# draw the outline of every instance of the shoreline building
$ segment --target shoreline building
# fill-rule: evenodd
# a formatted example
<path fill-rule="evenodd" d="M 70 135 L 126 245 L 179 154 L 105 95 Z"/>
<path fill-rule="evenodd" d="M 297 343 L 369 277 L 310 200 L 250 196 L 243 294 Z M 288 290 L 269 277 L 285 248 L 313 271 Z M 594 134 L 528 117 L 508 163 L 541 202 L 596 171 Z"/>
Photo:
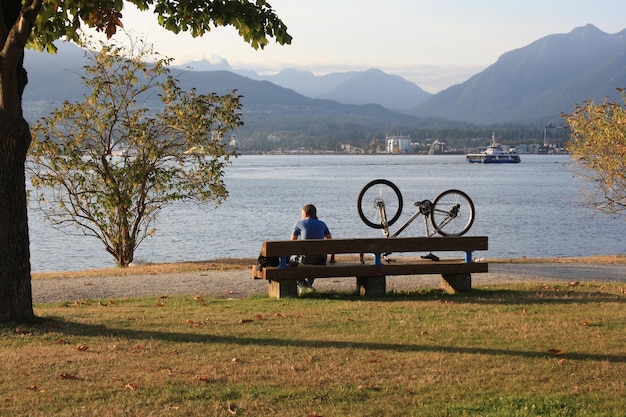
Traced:
<path fill-rule="evenodd" d="M 409 153 L 411 148 L 411 142 L 409 136 L 386 136 L 386 154 L 392 154 Z"/>

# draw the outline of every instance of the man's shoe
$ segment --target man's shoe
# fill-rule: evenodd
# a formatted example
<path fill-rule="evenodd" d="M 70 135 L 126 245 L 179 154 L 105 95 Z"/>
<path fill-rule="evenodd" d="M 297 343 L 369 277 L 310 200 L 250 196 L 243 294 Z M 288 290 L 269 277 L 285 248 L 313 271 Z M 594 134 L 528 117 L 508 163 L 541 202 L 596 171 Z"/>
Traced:
<path fill-rule="evenodd" d="M 438 261 L 441 259 L 435 255 L 431 253 L 427 254 L 429 255 L 420 256 L 422 257 L 420 258 L 427 259 L 434 261 Z"/>

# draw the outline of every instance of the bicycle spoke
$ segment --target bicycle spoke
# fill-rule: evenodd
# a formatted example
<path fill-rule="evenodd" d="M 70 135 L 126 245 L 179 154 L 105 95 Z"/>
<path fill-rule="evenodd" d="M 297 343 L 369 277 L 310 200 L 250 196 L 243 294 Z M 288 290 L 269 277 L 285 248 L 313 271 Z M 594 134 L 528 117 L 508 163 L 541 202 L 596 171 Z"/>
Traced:
<path fill-rule="evenodd" d="M 398 188 L 394 184 L 387 180 L 379 179 L 370 182 L 362 189 L 358 197 L 357 206 L 360 218 L 370 227 L 384 229 L 388 234 L 388 227 L 395 223 L 400 216 L 402 208 L 402 197 Z"/>
<path fill-rule="evenodd" d="M 436 231 L 443 236 L 460 236 L 467 232 L 473 224 L 474 218 L 474 205 L 468 195 L 458 190 L 447 190 L 442 193 L 434 200 L 431 215 L 431 221 Z"/>

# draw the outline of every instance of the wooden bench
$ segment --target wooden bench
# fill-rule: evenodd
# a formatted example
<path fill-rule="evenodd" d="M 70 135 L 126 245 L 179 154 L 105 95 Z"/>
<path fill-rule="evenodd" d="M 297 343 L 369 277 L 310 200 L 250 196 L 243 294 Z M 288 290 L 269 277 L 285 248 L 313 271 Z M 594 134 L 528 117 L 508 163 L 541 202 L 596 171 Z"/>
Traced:
<path fill-rule="evenodd" d="M 259 269 L 255 266 L 252 271 L 253 278 L 267 280 L 269 284 L 269 296 L 274 298 L 293 297 L 297 296 L 297 281 L 305 278 L 331 278 L 356 277 L 357 292 L 363 295 L 383 296 L 386 292 L 386 276 L 403 275 L 442 274 L 441 285 L 449 293 L 469 291 L 471 287 L 471 273 L 481 273 L 488 272 L 488 262 L 474 262 L 472 256 L 474 250 L 488 250 L 488 239 L 485 235 L 479 237 L 445 237 L 385 238 L 369 238 L 353 239 L 264 241 L 261 254 L 266 257 L 279 257 L 281 263 L 276 267 L 266 267 Z M 333 264 L 288 266 L 290 255 L 311 255 L 324 253 L 331 254 L 365 254 L 365 262 L 361 263 L 357 257 L 353 256 L 354 260 L 340 260 Z M 417 252 L 426 253 L 434 251 L 440 257 L 439 261 L 424 260 L 419 255 L 408 259 L 397 255 Z M 460 257 L 443 258 L 440 252 L 459 252 Z M 387 262 L 384 258 L 385 253 L 392 253 L 393 262 Z"/>

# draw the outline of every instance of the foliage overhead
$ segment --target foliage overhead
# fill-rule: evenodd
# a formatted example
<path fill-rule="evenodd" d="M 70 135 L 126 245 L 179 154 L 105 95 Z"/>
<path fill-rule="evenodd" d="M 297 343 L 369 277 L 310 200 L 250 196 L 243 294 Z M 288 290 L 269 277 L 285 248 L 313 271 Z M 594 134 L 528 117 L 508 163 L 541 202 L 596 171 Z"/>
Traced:
<path fill-rule="evenodd" d="M 609 102 L 605 99 L 601 104 L 596 104 L 592 101 L 586 101 L 582 104 L 575 104 L 572 114 L 562 114 L 571 129 L 571 140 L 568 144 L 568 149 L 583 168 L 580 172 L 583 177 L 588 180 L 592 187 L 588 197 L 588 202 L 596 209 L 605 213 L 626 215 L 626 111 L 623 105 L 614 101 Z M 623 89 L 619 90 L 626 104 L 626 95 Z"/>
<path fill-rule="evenodd" d="M 273 38 L 282 45 L 291 43 L 292 38 L 287 32 L 287 27 L 277 16 L 269 3 L 264 0 L 256 0 L 252 2 L 247 0 L 102 0 L 98 1 L 84 0 L 61 1 L 57 0 L 44 0 L 33 27 L 29 41 L 30 46 L 41 50 L 46 49 L 55 52 L 54 41 L 63 37 L 79 43 L 81 26 L 85 25 L 105 34 L 110 38 L 123 26 L 123 11 L 125 3 L 134 4 L 139 10 L 152 12 L 157 15 L 157 20 L 160 25 L 175 33 L 190 32 L 193 37 L 199 37 L 219 26 L 233 26 L 241 37 L 255 49 L 264 48 L 269 42 L 268 38 Z"/>
<path fill-rule="evenodd" d="M 91 50 L 93 64 L 87 67 L 83 82 L 92 91 L 79 102 L 67 102 L 33 127 L 32 161 L 30 165 L 37 198 L 46 217 L 53 225 L 60 227 L 75 225 L 86 235 L 97 237 L 120 266 L 127 266 L 133 259 L 134 251 L 145 238 L 154 233 L 153 225 L 160 210 L 167 205 L 180 201 L 203 203 L 214 200 L 217 205 L 228 196 L 222 179 L 224 168 L 235 154 L 222 140 L 225 133 L 241 125 L 239 97 L 233 93 L 221 96 L 215 94 L 203 95 L 182 90 L 168 68 L 169 59 L 159 58 L 150 63 L 145 60 L 155 54 L 152 50 L 140 44 L 133 52 L 117 46 L 103 45 L 100 51 Z M 154 96 L 159 96 L 160 104 L 155 107 Z"/>

